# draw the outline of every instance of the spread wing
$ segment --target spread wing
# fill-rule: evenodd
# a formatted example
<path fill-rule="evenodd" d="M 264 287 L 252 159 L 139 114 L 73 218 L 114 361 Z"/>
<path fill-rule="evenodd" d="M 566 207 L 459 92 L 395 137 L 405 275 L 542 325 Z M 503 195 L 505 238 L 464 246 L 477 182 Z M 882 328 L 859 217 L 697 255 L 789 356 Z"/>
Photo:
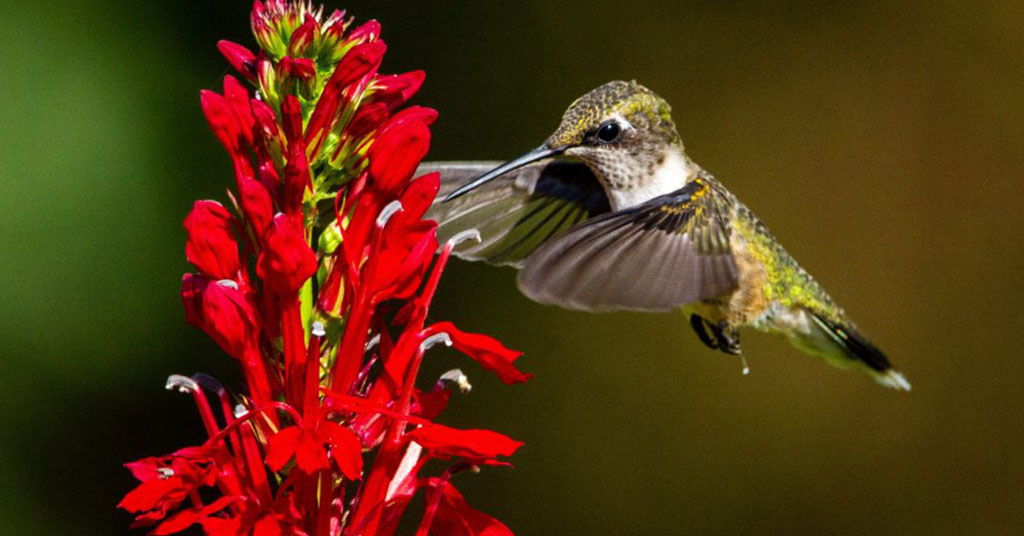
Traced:
<path fill-rule="evenodd" d="M 426 216 L 439 222 L 438 237 L 442 243 L 459 232 L 474 228 L 480 231 L 481 243 L 466 242 L 457 247 L 453 254 L 467 260 L 483 260 L 491 264 L 521 267 L 524 259 L 544 242 L 564 232 L 577 223 L 610 210 L 607 197 L 597 180 L 584 164 L 564 161 L 546 160 L 523 166 L 450 202 L 441 202 L 447 195 L 466 182 L 498 166 L 501 162 L 448 162 L 426 163 L 419 167 L 418 173 L 437 171 L 442 175 L 440 192 Z"/>
<path fill-rule="evenodd" d="M 715 298 L 735 289 L 737 285 L 737 270 L 729 245 L 730 227 L 726 218 L 730 202 L 709 181 L 699 178 L 688 183 L 681 189 L 631 208 L 594 217 L 541 246 L 527 259 L 518 279 L 519 288 L 532 300 L 578 310 L 593 311 L 631 310 L 636 311 L 669 311 L 700 300 Z"/>

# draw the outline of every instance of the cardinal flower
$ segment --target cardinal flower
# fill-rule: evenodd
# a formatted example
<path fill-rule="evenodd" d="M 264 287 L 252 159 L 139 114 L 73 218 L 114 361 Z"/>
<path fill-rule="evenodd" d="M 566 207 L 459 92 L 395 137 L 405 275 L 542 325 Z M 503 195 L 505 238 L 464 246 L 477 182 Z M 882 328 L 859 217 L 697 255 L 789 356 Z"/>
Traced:
<path fill-rule="evenodd" d="M 429 149 L 435 110 L 415 106 L 401 109 L 425 81 L 421 70 L 395 75 L 378 73 L 386 48 L 375 20 L 356 27 L 343 11 L 329 14 L 307 1 L 256 0 L 250 19 L 255 45 L 220 41 L 217 48 L 240 77 L 225 76 L 221 90 L 200 91 L 200 105 L 214 137 L 225 149 L 233 170 L 227 199 L 197 201 L 185 219 L 185 256 L 195 271 L 184 275 L 180 292 L 186 322 L 206 333 L 240 368 L 244 383 L 228 389 L 207 375 L 171 376 L 166 386 L 192 396 L 208 438 L 201 444 L 126 464 L 139 483 L 118 505 L 136 517 L 134 525 L 162 535 L 197 529 L 214 536 L 269 535 L 349 536 L 393 534 L 401 523 L 419 527 L 417 534 L 510 535 L 506 525 L 470 507 L 452 483 L 454 477 L 482 467 L 505 466 L 523 442 L 484 428 L 458 429 L 438 423 L 452 396 L 469 391 L 468 376 L 456 368 L 420 389 L 421 366 L 439 344 L 452 346 L 508 385 L 531 378 L 516 366 L 520 353 L 483 334 L 465 333 L 446 321 L 426 325 L 429 309 L 452 249 L 460 241 L 480 237 L 469 231 L 439 245 L 434 222 L 422 219 L 441 186 L 437 173 L 418 176 L 416 170 Z M 426 508 L 409 510 L 418 495 Z"/>

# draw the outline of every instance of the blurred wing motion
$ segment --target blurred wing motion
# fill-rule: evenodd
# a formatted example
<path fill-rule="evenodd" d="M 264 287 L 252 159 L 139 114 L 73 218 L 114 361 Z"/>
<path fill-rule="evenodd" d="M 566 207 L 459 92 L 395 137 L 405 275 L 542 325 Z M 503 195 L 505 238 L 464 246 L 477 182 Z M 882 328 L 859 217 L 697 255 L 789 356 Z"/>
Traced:
<path fill-rule="evenodd" d="M 670 311 L 696 301 L 718 297 L 737 288 L 737 270 L 730 249 L 728 224 L 724 212 L 729 206 L 722 194 L 704 179 L 695 179 L 679 190 L 625 210 L 610 213 L 609 202 L 600 184 L 584 164 L 550 160 L 524 166 L 446 203 L 440 200 L 464 183 L 498 166 L 498 162 L 427 163 L 418 172 L 440 171 L 442 188 L 427 216 L 438 221 L 440 241 L 473 227 L 481 231 L 481 243 L 464 243 L 454 253 L 462 258 L 521 268 L 519 288 L 532 300 L 578 310 L 595 311 L 631 310 L 640 311 Z"/>
<path fill-rule="evenodd" d="M 524 261 L 540 244 L 564 232 L 577 223 L 610 210 L 606 195 L 594 176 L 584 164 L 547 160 L 534 163 L 509 172 L 497 180 L 491 181 L 452 201 L 441 203 L 442 199 L 464 183 L 498 166 L 501 162 L 448 162 L 426 163 L 419 168 L 418 173 L 437 171 L 441 173 L 441 190 L 426 216 L 439 222 L 438 237 L 442 243 L 459 232 L 473 228 L 480 232 L 482 239 L 480 243 L 466 242 L 457 247 L 454 255 L 469 260 L 483 260 L 492 264 L 522 267 Z"/>
<path fill-rule="evenodd" d="M 533 300 L 577 310 L 596 311 L 632 310 L 637 311 L 670 311 L 700 300 L 718 297 L 737 288 L 737 269 L 731 252 L 729 238 L 730 228 L 724 213 L 728 206 L 721 194 L 703 179 L 696 179 L 675 192 L 655 198 L 638 206 L 592 218 L 539 247 L 527 260 L 518 280 L 520 289 Z"/>

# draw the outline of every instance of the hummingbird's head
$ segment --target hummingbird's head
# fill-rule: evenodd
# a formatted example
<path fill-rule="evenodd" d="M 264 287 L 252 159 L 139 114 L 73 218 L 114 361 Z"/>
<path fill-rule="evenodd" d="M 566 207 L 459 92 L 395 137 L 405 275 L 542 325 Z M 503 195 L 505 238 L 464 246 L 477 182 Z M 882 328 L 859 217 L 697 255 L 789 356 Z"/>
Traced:
<path fill-rule="evenodd" d="M 678 167 L 685 159 L 680 138 L 671 117 L 669 104 L 655 93 L 634 81 L 612 81 L 587 93 L 571 104 L 564 114 L 557 130 L 540 146 L 500 166 L 450 194 L 446 199 L 453 199 L 512 170 L 541 159 L 562 155 L 583 161 L 609 193 L 642 190 L 648 187 L 646 183 L 659 177 L 657 171 L 668 165 Z"/>
<path fill-rule="evenodd" d="M 564 114 L 558 129 L 546 140 L 545 145 L 550 148 L 565 148 L 565 154 L 584 158 L 590 154 L 609 150 L 635 152 L 650 146 L 663 146 L 678 143 L 679 137 L 671 117 L 671 108 L 666 101 L 647 88 L 635 82 L 614 81 L 605 84 L 587 93 L 572 103 Z"/>

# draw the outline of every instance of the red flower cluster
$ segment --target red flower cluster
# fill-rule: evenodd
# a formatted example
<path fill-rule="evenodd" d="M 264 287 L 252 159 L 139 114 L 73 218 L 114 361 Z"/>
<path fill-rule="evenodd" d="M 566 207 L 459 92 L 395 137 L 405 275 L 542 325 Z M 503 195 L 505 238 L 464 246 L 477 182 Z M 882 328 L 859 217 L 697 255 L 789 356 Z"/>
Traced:
<path fill-rule="evenodd" d="M 250 21 L 260 52 L 223 40 L 218 49 L 255 91 L 227 75 L 221 93 L 202 91 L 201 105 L 212 130 L 232 158 L 235 180 L 229 208 L 215 201 L 197 201 L 185 221 L 187 258 L 196 271 L 183 277 L 181 293 L 187 322 L 202 330 L 241 365 L 247 386 L 245 395 L 234 395 L 208 376 L 171 376 L 167 386 L 192 394 L 210 438 L 202 445 L 126 465 L 140 482 L 118 505 L 136 515 L 135 525 L 152 527 L 152 534 L 172 534 L 197 525 L 210 535 L 344 535 L 393 534 L 415 494 L 422 491 L 425 509 L 416 534 L 498 535 L 511 533 L 504 524 L 470 507 L 449 480 L 456 472 L 504 463 L 523 443 L 489 430 L 459 430 L 431 422 L 444 410 L 453 391 L 470 388 L 461 370 L 447 372 L 427 391 L 415 386 L 425 351 L 439 343 L 454 347 L 509 384 L 529 379 L 513 365 L 519 354 L 484 335 L 464 333 L 447 322 L 427 324 L 428 311 L 442 271 L 456 242 L 477 237 L 468 232 L 439 247 L 435 223 L 422 218 L 440 187 L 437 174 L 413 177 L 428 148 L 435 111 L 417 106 L 398 110 L 422 84 L 423 72 L 384 76 L 377 71 L 385 49 L 376 21 L 350 30 L 351 19 L 337 11 L 325 18 L 321 9 L 300 1 L 255 1 Z M 437 477 L 420 474 L 428 460 L 443 460 L 448 467 Z"/>

